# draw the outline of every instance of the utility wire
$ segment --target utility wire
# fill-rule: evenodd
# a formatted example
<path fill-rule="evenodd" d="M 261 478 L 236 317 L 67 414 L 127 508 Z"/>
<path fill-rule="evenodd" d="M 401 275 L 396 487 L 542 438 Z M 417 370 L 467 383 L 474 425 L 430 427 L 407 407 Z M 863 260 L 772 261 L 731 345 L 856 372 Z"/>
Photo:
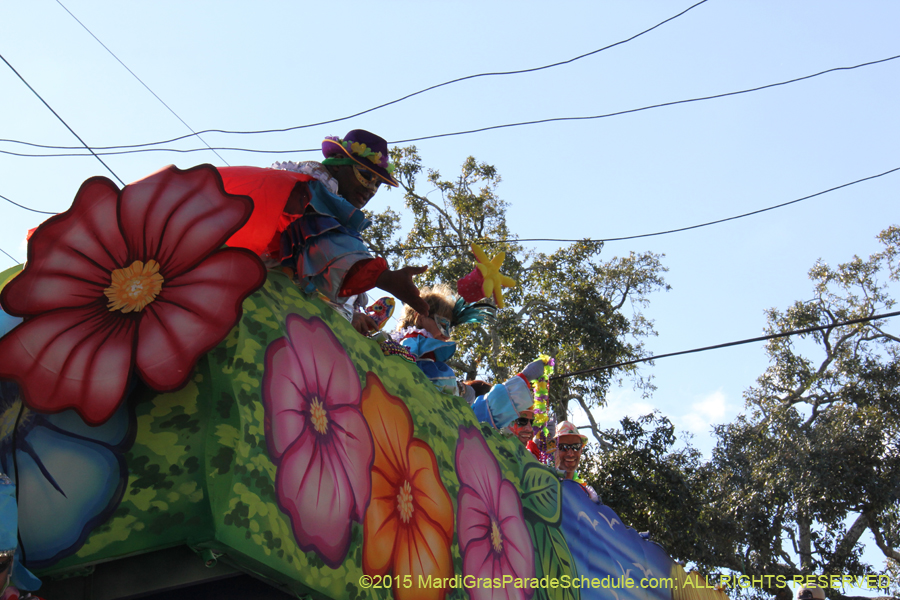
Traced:
<path fill-rule="evenodd" d="M 117 61 L 166 108 L 187 128 L 202 142 L 220 158 L 226 165 L 230 166 L 221 155 L 209 146 L 209 144 L 196 132 L 165 102 L 144 82 L 114 53 L 83 23 L 59 0 L 56 0 L 59 5 L 80 25 Z"/>
<path fill-rule="evenodd" d="M 880 319 L 894 317 L 900 315 L 900 311 L 888 313 L 844 321 L 821 326 L 812 327 L 736 341 L 711 346 L 647 357 L 619 363 L 605 365 L 557 375 L 550 376 L 549 380 L 568 378 L 593 372 L 615 368 L 669 357 L 701 352 L 786 337 L 830 329 Z"/>
<path fill-rule="evenodd" d="M 0 58 L 41 101 L 63 124 L 97 159 L 121 184 L 124 188 L 125 184 L 115 173 L 78 135 L 52 108 L 24 78 L 15 69 L 1 54 Z"/>
<path fill-rule="evenodd" d="M 900 55 L 890 57 L 850 66 L 833 68 L 797 78 L 747 89 L 707 96 L 673 101 L 592 116 L 559 117 L 489 126 L 480 128 L 392 141 L 389 144 L 398 144 L 478 133 L 499 129 L 533 125 L 553 122 L 591 120 L 620 116 L 665 107 L 717 99 L 759 91 L 802 81 L 839 71 L 846 71 L 874 65 L 898 59 Z M 104 151 L 97 153 L 103 156 L 147 152 L 169 152 L 186 153 L 215 150 L 271 154 L 296 154 L 318 152 L 320 148 L 277 150 L 269 150 L 233 147 L 196 148 L 192 149 L 157 148 L 147 148 L 143 146 L 167 142 L 130 146 L 119 146 L 97 147 L 90 150 L 107 150 L 117 148 L 137 148 L 130 150 Z M 29 154 L 0 150 L 2 154 L 27 157 L 55 157 L 88 156 L 83 153 Z M 76 147 L 40 145 L 18 140 L 0 139 L 0 142 L 13 143 L 35 147 L 66 150 L 77 149 Z M 206 130 L 227 133 L 268 133 L 264 131 L 258 132 L 230 132 L 219 130 Z M 285 131 L 289 129 L 270 131 Z M 184 138 L 176 138 L 170 141 Z"/>
<path fill-rule="evenodd" d="M 15 262 L 15 264 L 22 264 L 4 250 L 1 248 L 0 247 L 0 252 L 1 252 Z"/>
<path fill-rule="evenodd" d="M 539 238 L 507 239 L 491 241 L 478 242 L 482 245 L 525 242 L 574 242 L 599 243 L 629 240 L 670 234 L 709 226 L 758 214 L 777 209 L 860 183 L 900 171 L 900 166 L 887 171 L 833 187 L 828 189 L 793 200 L 747 213 L 690 226 L 658 232 L 619 237 L 598 239 L 573 239 Z M 468 247 L 470 244 L 453 244 L 451 245 L 421 246 L 398 247 L 396 251 L 423 250 Z"/>
<path fill-rule="evenodd" d="M 42 214 L 54 215 L 59 213 L 54 212 L 50 212 L 33 209 L 15 202 L 4 196 L 0 194 L 0 198 L 16 206 L 29 211 Z"/>
<path fill-rule="evenodd" d="M 622 241 L 671 234 L 701 228 L 758 214 L 784 207 L 870 180 L 900 171 L 900 166 L 881 173 L 866 177 L 793 200 L 765 208 L 734 216 L 685 227 L 658 232 L 610 238 L 594 239 L 589 238 L 579 239 L 544 238 L 532 238 L 489 240 L 478 242 L 481 246 L 508 243 L 535 242 L 588 243 L 602 243 L 614 241 Z M 470 244 L 449 244 L 447 245 L 417 246 L 402 246 L 390 249 L 396 252 L 402 252 L 416 250 L 427 250 L 457 248 L 467 248 Z M 1 198 L 23 209 L 42 214 L 59 214 L 54 212 L 39 211 L 12 201 L 0 194 Z"/>
<path fill-rule="evenodd" d="M 482 77 L 512 75 L 539 71 L 571 63 L 625 43 L 629 42 L 681 16 L 709 0 L 702 0 L 683 11 L 629 38 L 567 60 L 539 67 L 519 70 L 500 72 L 489 72 L 471 75 L 447 81 L 418 91 L 389 102 L 343 117 L 320 122 L 277 129 L 246 131 L 240 131 L 217 129 L 209 129 L 182 136 L 160 141 L 141 144 L 101 147 L 95 149 L 108 150 L 122 148 L 136 148 L 148 146 L 165 144 L 208 133 L 218 133 L 240 135 L 249 135 L 275 133 L 281 133 L 345 121 L 383 108 L 435 89 L 463 81 Z M 228 150 L 228 148 L 216 148 L 212 150 Z M 70 148 L 58 147 L 65 150 Z"/>
<path fill-rule="evenodd" d="M 669 102 L 593 116 L 569 117 L 563 117 L 512 123 L 456 132 L 426 136 L 395 141 L 390 143 L 398 144 L 461 135 L 465 135 L 498 129 L 553 122 L 565 121 L 592 120 L 624 115 L 657 108 L 721 98 L 748 93 L 785 85 L 805 80 L 836 71 L 855 69 L 897 59 L 900 55 L 847 67 L 839 67 L 830 69 L 813 74 L 781 82 L 770 84 L 748 89 L 708 96 Z"/>

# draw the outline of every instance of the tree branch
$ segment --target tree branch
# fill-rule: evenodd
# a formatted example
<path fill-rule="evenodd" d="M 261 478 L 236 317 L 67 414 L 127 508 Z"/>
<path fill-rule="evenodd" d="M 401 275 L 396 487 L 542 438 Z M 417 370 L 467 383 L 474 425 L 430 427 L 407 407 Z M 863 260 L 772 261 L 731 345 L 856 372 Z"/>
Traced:
<path fill-rule="evenodd" d="M 599 429 L 582 395 L 573 393 L 566 399 L 576 399 L 587 415 L 590 423 L 592 432 L 602 450 L 611 450 L 614 448 L 609 443 L 602 439 Z"/>
<path fill-rule="evenodd" d="M 837 570 L 840 570 L 840 566 L 843 565 L 862 534 L 870 524 L 866 513 L 861 513 L 852 525 L 847 530 L 843 538 L 836 546 L 835 552 L 830 564 L 835 566 Z M 825 572 L 834 572 L 828 570 L 827 568 Z"/>
<path fill-rule="evenodd" d="M 426 198 L 406 189 L 409 195 L 423 203 L 435 209 L 443 218 L 443 222 L 446 222 L 454 231 L 461 240 L 464 236 L 462 231 L 454 226 L 451 216 L 443 209 Z"/>
<path fill-rule="evenodd" d="M 885 542 L 882 534 L 880 530 L 880 527 L 873 515 L 870 518 L 869 529 L 873 535 L 877 546 L 885 556 L 894 560 L 900 562 L 900 553 L 895 549 L 889 547 Z"/>
<path fill-rule="evenodd" d="M 800 550 L 799 555 L 802 570 L 810 571 L 813 565 L 812 556 L 812 550 L 811 533 L 810 528 L 811 524 L 809 519 L 803 516 L 798 515 L 797 524 L 799 531 L 799 546 Z"/>

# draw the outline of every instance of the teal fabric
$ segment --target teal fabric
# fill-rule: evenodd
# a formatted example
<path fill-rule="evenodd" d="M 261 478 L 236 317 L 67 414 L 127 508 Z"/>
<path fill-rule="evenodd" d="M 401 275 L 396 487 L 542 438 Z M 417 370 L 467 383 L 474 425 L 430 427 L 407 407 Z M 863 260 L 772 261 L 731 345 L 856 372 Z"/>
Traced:
<path fill-rule="evenodd" d="M 18 526 L 18 516 L 16 496 L 16 486 L 8 477 L 0 473 L 0 550 L 6 551 L 15 549 L 15 556 L 12 571 L 11 581 L 12 585 L 20 590 L 34 591 L 40 588 L 42 582 L 22 565 L 17 536 Z"/>
<path fill-rule="evenodd" d="M 348 270 L 359 261 L 373 258 L 360 234 L 372 224 L 364 213 L 317 181 L 310 181 L 309 186 L 311 198 L 303 215 L 293 222 L 285 232 L 291 239 L 298 277 L 308 285 L 312 285 L 333 303 L 340 303 L 339 293 Z"/>
<path fill-rule="evenodd" d="M 441 362 L 445 362 L 451 358 L 454 354 L 456 349 L 456 343 L 451 341 L 443 341 L 422 335 L 406 338 L 399 343 L 407 348 L 419 359 L 429 353 L 434 353 L 434 359 Z"/>
<path fill-rule="evenodd" d="M 444 362 L 452 357 L 456 349 L 455 342 L 438 340 L 424 335 L 417 335 L 412 337 L 405 338 L 400 341 L 401 345 L 409 349 L 417 358 L 417 365 L 440 391 L 454 395 L 458 394 L 456 373 Z M 422 358 L 427 354 L 429 358 Z"/>
<path fill-rule="evenodd" d="M 363 211 L 355 207 L 342 197 L 333 193 L 319 181 L 310 181 L 309 186 L 312 198 L 309 203 L 318 213 L 333 217 L 342 225 L 360 232 L 365 230 L 372 225 L 371 221 L 365 217 Z"/>

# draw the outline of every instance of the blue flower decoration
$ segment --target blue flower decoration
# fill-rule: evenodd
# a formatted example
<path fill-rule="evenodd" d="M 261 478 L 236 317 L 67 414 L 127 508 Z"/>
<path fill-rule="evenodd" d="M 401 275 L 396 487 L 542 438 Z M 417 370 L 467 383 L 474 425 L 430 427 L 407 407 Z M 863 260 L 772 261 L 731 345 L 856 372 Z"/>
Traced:
<path fill-rule="evenodd" d="M 34 412 L 24 405 L 17 384 L 0 380 L 0 470 L 14 480 L 18 488 L 19 531 L 25 564 L 31 569 L 47 567 L 78 551 L 94 528 L 109 519 L 124 495 L 128 473 L 123 454 L 133 443 L 136 426 L 128 401 L 124 402 L 108 421 L 97 427 L 88 426 L 72 409 L 51 415 Z M 0 337 L 18 320 L 0 311 Z"/>

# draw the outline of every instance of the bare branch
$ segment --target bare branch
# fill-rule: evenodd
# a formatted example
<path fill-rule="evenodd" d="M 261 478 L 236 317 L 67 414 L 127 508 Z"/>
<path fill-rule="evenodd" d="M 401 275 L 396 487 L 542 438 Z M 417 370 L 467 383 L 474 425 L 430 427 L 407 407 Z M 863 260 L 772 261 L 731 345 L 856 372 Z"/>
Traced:
<path fill-rule="evenodd" d="M 612 450 L 613 446 L 604 440 L 601 436 L 599 428 L 595 420 L 582 395 L 578 394 L 570 394 L 567 399 L 576 399 L 587 415 L 590 423 L 592 432 L 602 450 Z"/>
<path fill-rule="evenodd" d="M 835 565 L 843 565 L 846 559 L 850 554 L 862 534 L 870 524 L 868 518 L 865 513 L 861 513 L 850 528 L 848 528 L 842 540 L 837 544 L 832 562 Z"/>
<path fill-rule="evenodd" d="M 900 561 L 900 552 L 897 550 L 892 548 L 885 543 L 880 527 L 873 515 L 870 519 L 869 529 L 873 535 L 873 536 L 878 547 L 886 557 L 890 558 L 896 561 Z"/>
<path fill-rule="evenodd" d="M 459 239 L 465 238 L 462 230 L 454 226 L 452 217 L 441 207 L 427 199 L 427 197 L 422 196 L 413 192 L 406 187 L 408 194 L 424 204 L 430 206 L 436 210 L 443 218 L 442 224 L 446 223 L 453 229 Z"/>

